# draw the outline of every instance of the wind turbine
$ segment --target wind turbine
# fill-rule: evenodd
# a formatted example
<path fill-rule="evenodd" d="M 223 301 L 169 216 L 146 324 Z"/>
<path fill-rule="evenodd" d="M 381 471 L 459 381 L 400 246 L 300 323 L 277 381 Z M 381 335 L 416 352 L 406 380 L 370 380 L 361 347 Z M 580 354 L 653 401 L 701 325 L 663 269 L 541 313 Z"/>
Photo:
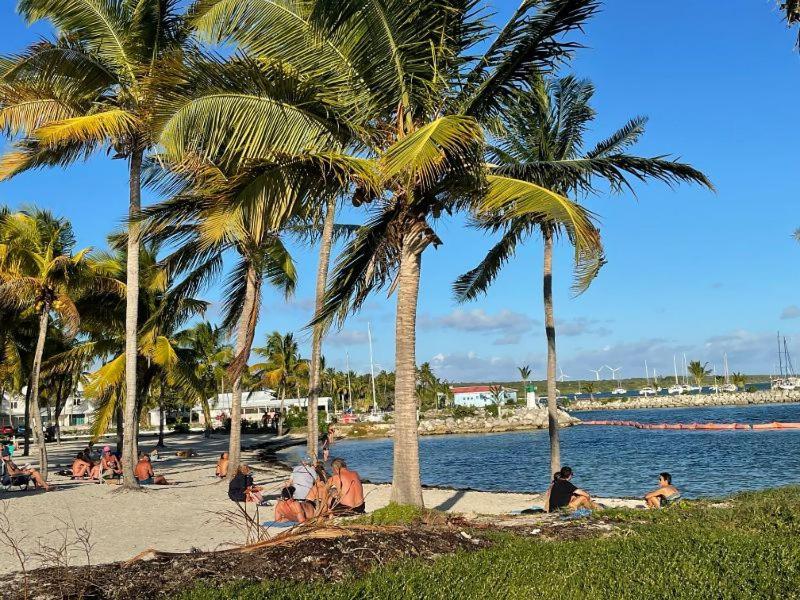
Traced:
<path fill-rule="evenodd" d="M 596 370 L 592 369 L 589 369 L 590 372 L 594 372 L 596 376 L 596 380 L 598 381 L 600 380 L 599 373 L 606 367 L 601 367 L 601 368 Z"/>
<path fill-rule="evenodd" d="M 605 364 L 604 368 L 607 368 L 612 374 L 612 380 L 615 381 L 616 379 L 616 373 L 622 369 L 621 367 L 617 368 L 613 368 Z"/>
<path fill-rule="evenodd" d="M 560 367 L 559 368 L 560 374 L 559 381 L 561 381 L 563 383 L 565 380 L 570 378 L 570 376 L 566 375 Z"/>

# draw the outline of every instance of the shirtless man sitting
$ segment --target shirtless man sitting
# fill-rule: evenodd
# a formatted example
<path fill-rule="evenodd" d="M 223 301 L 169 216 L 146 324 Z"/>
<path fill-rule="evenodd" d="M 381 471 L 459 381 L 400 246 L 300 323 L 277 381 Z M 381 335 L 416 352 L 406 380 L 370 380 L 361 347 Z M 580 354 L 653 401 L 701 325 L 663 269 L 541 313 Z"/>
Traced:
<path fill-rule="evenodd" d="M 644 498 L 648 508 L 659 508 L 664 505 L 680 496 L 680 492 L 676 487 L 672 485 L 672 478 L 669 472 L 661 472 L 659 479 L 659 488 L 646 494 Z"/>
<path fill-rule="evenodd" d="M 52 491 L 56 487 L 48 484 L 37 470 L 30 468 L 19 468 L 12 462 L 11 457 L 7 450 L 4 448 L 2 452 L 2 460 L 5 466 L 6 472 L 10 477 L 23 476 L 28 476 L 34 483 L 36 488 L 40 488 L 47 492 Z"/>
<path fill-rule="evenodd" d="M 72 479 L 82 479 L 87 478 L 90 476 L 93 466 L 92 462 L 87 458 L 85 451 L 81 451 L 77 455 L 72 464 L 71 471 L 72 469 Z"/>
<path fill-rule="evenodd" d="M 227 476 L 227 472 L 229 460 L 229 456 L 228 452 L 222 452 L 221 456 L 217 463 L 216 467 L 215 476 L 219 478 L 224 478 Z"/>
<path fill-rule="evenodd" d="M 549 494 L 549 499 L 547 508 L 548 512 L 553 512 L 562 508 L 576 509 L 580 508 L 595 509 L 599 508 L 597 504 L 593 502 L 591 496 L 585 491 L 576 487 L 571 481 L 573 473 L 570 467 L 566 466 L 556 473 Z"/>
<path fill-rule="evenodd" d="M 169 483 L 163 475 L 155 476 L 150 459 L 149 455 L 142 452 L 139 456 L 139 461 L 135 467 L 134 472 L 136 479 L 140 485 L 169 485 Z"/>
<path fill-rule="evenodd" d="M 334 509 L 334 514 L 363 514 L 365 511 L 365 503 L 362 483 L 357 472 L 349 470 L 344 460 L 340 458 L 335 458 L 331 463 L 333 474 L 329 481 L 337 500 L 337 505 Z"/>
<path fill-rule="evenodd" d="M 294 500 L 295 486 L 285 486 L 281 492 L 281 500 L 278 501 L 275 507 L 275 522 L 291 522 L 302 523 L 314 516 L 313 508 L 310 504 L 304 501 Z"/>

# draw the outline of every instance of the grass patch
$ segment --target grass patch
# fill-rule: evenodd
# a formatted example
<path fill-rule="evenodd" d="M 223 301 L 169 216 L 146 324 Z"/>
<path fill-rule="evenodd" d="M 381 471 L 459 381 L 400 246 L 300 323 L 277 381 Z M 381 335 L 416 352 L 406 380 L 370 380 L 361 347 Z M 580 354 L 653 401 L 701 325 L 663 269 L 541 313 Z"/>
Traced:
<path fill-rule="evenodd" d="M 379 525 L 410 525 L 422 523 L 440 523 L 446 521 L 446 515 L 438 511 L 413 506 L 390 503 L 390 504 L 369 514 L 354 520 L 354 522 L 362 524 Z"/>
<path fill-rule="evenodd" d="M 602 518 L 626 523 L 625 534 L 566 542 L 548 542 L 532 537 L 504 533 L 492 536 L 496 543 L 492 548 L 469 553 L 461 552 L 428 562 L 406 560 L 381 567 L 358 579 L 322 585 L 294 585 L 275 583 L 252 585 L 241 584 L 220 590 L 198 588 L 184 595 L 184 600 L 283 598 L 326 600 L 358 598 L 393 599 L 503 598 L 507 599 L 552 598 L 575 599 L 636 599 L 650 597 L 677 599 L 800 598 L 800 487 L 740 495 L 726 500 L 726 507 L 714 507 L 712 502 L 692 502 L 662 511 L 607 511 Z M 417 522 L 419 510 L 396 506 L 375 513 L 380 523 Z"/>

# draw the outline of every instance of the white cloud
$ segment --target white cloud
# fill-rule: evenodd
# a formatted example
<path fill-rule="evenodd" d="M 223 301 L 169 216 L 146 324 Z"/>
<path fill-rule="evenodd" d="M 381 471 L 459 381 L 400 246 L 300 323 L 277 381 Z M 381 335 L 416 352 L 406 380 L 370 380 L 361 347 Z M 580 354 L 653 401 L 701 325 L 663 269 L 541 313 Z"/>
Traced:
<path fill-rule="evenodd" d="M 523 314 L 504 309 L 495 314 L 490 314 L 482 309 L 465 310 L 457 309 L 448 314 L 436 317 L 424 316 L 420 317 L 420 327 L 450 329 L 459 331 L 487 333 L 513 333 L 518 334 L 528 331 L 539 322 Z"/>
<path fill-rule="evenodd" d="M 595 335 L 602 336 L 612 334 L 611 330 L 600 324 L 603 322 L 595 319 L 590 319 L 583 317 L 569 320 L 557 320 L 556 325 L 557 335 L 562 336 L 571 337 L 585 335 Z"/>
<path fill-rule="evenodd" d="M 338 346 L 349 346 L 367 344 L 368 342 L 368 336 L 366 331 L 356 330 L 349 330 L 345 329 L 331 334 L 325 339 L 325 345 Z"/>
<path fill-rule="evenodd" d="M 780 317 L 783 320 L 800 318 L 800 307 L 795 305 L 791 305 L 784 308 L 780 316 Z"/>
<path fill-rule="evenodd" d="M 517 359 L 506 356 L 497 356 L 483 357 L 471 351 L 466 353 L 446 354 L 439 353 L 431 358 L 430 362 L 432 369 L 438 377 L 451 382 L 511 381 L 519 379 L 519 374 L 516 367 L 533 362 L 527 360 Z"/>

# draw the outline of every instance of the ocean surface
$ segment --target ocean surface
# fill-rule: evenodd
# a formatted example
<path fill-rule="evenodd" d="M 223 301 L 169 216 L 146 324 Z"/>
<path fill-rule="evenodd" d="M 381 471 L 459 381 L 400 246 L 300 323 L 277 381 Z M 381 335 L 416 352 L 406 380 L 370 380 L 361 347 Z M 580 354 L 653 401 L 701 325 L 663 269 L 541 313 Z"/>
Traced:
<path fill-rule="evenodd" d="M 645 430 L 611 426 L 575 426 L 561 430 L 562 464 L 571 466 L 575 472 L 573 483 L 595 495 L 620 497 L 640 496 L 657 486 L 659 472 L 668 471 L 685 497 L 710 497 L 800 482 L 800 430 L 748 431 Z M 481 490 L 528 492 L 545 490 L 549 482 L 549 448 L 547 430 L 487 434 L 424 436 L 420 438 L 421 477 L 424 485 Z M 577 413 L 582 420 L 634 420 L 646 423 L 738 422 L 751 424 L 771 421 L 800 422 L 800 404 L 751 406 L 589 411 Z M 391 482 L 392 460 L 392 439 L 339 441 L 332 446 L 331 457 L 341 457 L 364 478 L 373 482 Z M 304 451 L 301 446 L 286 452 L 285 459 L 297 460 Z"/>

